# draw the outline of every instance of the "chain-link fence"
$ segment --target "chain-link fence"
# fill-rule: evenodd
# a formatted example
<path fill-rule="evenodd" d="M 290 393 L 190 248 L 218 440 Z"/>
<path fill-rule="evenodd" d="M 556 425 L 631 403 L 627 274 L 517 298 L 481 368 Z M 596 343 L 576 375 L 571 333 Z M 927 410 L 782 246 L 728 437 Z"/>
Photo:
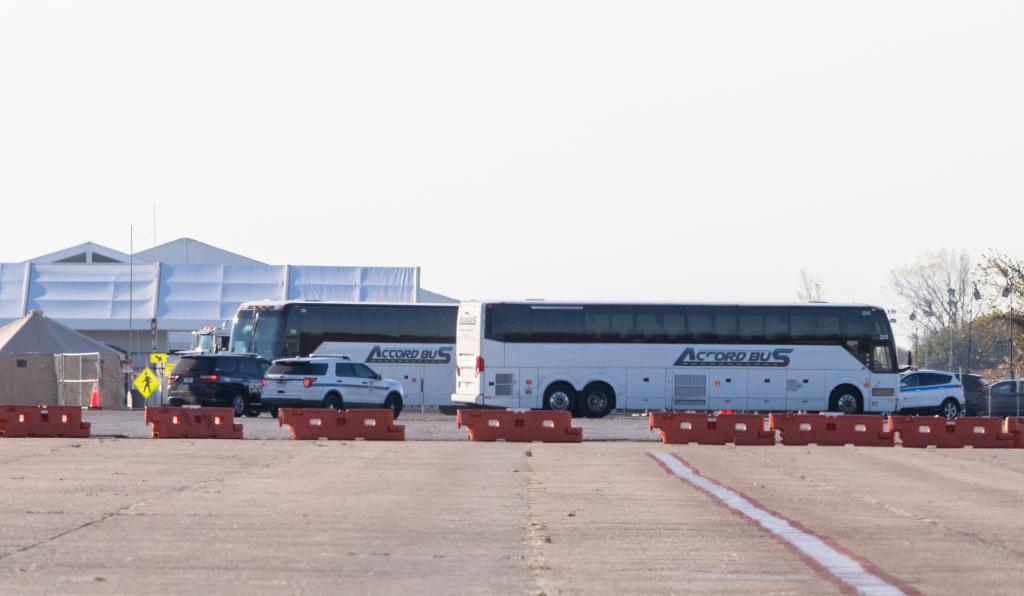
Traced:
<path fill-rule="evenodd" d="M 57 405 L 89 406 L 93 388 L 99 388 L 102 383 L 103 370 L 101 357 L 100 353 L 63 353 L 54 355 L 57 386 Z"/>

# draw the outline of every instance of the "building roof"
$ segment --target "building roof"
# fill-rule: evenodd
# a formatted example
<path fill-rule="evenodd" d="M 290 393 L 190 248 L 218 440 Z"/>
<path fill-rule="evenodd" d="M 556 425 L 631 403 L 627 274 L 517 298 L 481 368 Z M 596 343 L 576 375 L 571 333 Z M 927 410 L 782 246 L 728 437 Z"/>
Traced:
<path fill-rule="evenodd" d="M 458 303 L 458 300 L 426 289 L 420 288 L 419 293 L 419 302 L 441 304 Z"/>
<path fill-rule="evenodd" d="M 91 242 L 87 242 L 34 258 L 27 261 L 33 263 L 128 263 L 131 258 L 128 254 Z M 135 260 L 139 260 L 137 255 Z"/>
<path fill-rule="evenodd" d="M 144 261 L 177 264 L 214 265 L 265 265 L 265 263 L 186 237 L 177 239 L 134 254 L 134 258 Z"/>
<path fill-rule="evenodd" d="M 115 350 L 57 322 L 48 318 L 38 311 L 34 311 L 0 328 L 0 354 L 26 354 L 93 353 L 118 354 Z"/>

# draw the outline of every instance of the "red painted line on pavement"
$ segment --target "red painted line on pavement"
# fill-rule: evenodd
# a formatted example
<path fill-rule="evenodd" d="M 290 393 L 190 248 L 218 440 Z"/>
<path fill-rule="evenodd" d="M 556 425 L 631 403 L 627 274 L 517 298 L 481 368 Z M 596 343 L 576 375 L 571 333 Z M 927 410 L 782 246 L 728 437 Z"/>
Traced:
<path fill-rule="evenodd" d="M 846 593 L 878 595 L 920 595 L 919 591 L 902 581 L 883 572 L 873 563 L 849 551 L 834 541 L 807 528 L 798 522 L 770 509 L 739 491 L 701 474 L 697 469 L 678 456 L 663 452 L 649 454 L 663 469 L 710 497 L 712 501 L 766 532 L 822 576 Z"/>

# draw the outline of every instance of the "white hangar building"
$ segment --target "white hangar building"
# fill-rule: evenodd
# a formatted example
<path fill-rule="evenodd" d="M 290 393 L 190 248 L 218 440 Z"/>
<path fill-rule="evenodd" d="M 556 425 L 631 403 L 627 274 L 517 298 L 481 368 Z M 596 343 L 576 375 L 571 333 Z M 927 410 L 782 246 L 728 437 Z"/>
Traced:
<path fill-rule="evenodd" d="M 192 332 L 205 326 L 229 324 L 241 302 L 265 299 L 309 299 L 329 301 L 409 302 L 455 302 L 450 298 L 421 289 L 419 267 L 380 267 L 271 265 L 188 238 L 182 238 L 130 255 L 91 242 L 18 263 L 0 263 L 0 326 L 34 311 L 42 311 L 46 316 L 104 343 L 140 353 L 188 348 Z"/>

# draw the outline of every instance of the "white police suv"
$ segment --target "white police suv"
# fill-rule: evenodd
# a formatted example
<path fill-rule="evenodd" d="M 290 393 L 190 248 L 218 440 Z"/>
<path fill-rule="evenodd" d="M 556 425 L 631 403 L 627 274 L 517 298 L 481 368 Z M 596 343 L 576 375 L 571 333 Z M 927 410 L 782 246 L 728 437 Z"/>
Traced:
<path fill-rule="evenodd" d="M 403 407 L 404 395 L 400 382 L 383 378 L 364 363 L 353 362 L 345 356 L 314 356 L 303 358 L 292 358 L 276 360 L 271 364 L 264 378 L 262 401 L 276 417 L 278 407 L 331 408 L 338 410 L 352 408 L 390 408 L 397 419 Z"/>
<path fill-rule="evenodd" d="M 915 414 L 938 414 L 950 419 L 965 414 L 966 406 L 963 386 L 953 373 L 929 370 L 912 370 L 901 375 L 899 394 L 897 409 L 898 413 Z"/>

